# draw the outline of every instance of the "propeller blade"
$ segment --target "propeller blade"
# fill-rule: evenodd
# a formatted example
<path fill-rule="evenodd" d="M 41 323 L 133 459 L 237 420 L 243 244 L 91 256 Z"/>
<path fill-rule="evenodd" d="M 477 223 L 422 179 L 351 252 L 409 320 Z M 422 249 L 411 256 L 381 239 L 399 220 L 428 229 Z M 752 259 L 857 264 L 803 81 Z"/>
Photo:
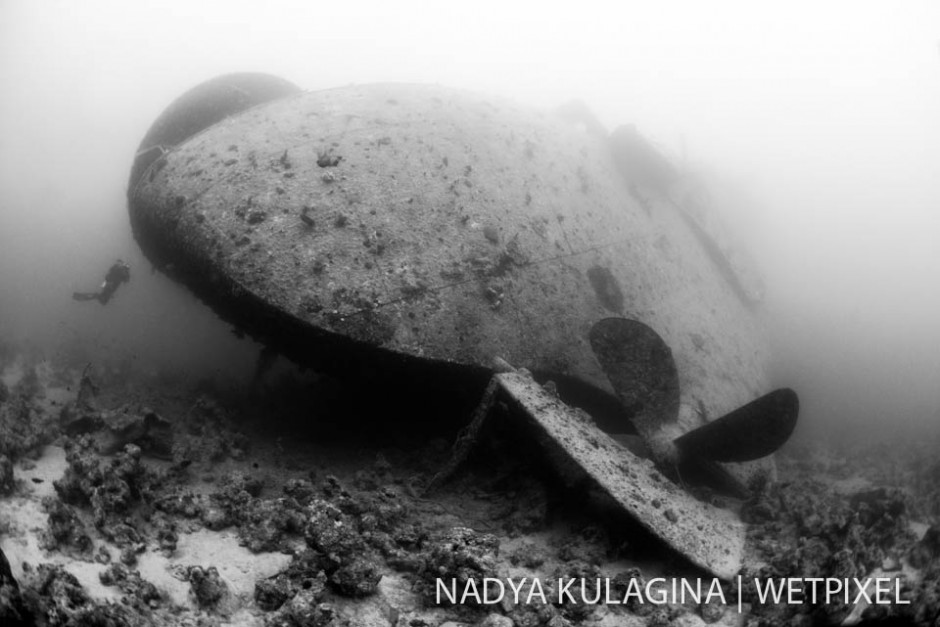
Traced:
<path fill-rule="evenodd" d="M 622 318 L 605 318 L 594 324 L 589 333 L 589 340 L 594 353 L 624 408 L 632 417 L 633 424 L 642 437 L 647 438 L 659 428 L 663 422 L 676 419 L 679 407 L 679 387 L 678 372 L 670 349 L 663 339 L 650 327 L 638 321 Z"/>
<path fill-rule="evenodd" d="M 796 425 L 799 411 L 799 402 L 796 392 L 788 388 L 781 388 L 773 391 L 723 416 L 676 439 L 675 444 L 683 454 L 717 462 L 741 462 L 755 460 L 772 454 L 788 440 Z"/>

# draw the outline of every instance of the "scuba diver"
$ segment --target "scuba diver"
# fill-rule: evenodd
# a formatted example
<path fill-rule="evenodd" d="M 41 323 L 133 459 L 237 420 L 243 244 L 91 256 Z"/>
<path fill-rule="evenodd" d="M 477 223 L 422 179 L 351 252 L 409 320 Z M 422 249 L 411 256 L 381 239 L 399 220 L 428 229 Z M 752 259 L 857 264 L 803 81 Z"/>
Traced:
<path fill-rule="evenodd" d="M 98 300 L 102 305 L 106 304 L 113 296 L 120 285 L 130 280 L 130 268 L 126 263 L 119 259 L 110 267 L 98 292 L 77 292 L 73 293 L 73 299 L 79 301 Z"/>

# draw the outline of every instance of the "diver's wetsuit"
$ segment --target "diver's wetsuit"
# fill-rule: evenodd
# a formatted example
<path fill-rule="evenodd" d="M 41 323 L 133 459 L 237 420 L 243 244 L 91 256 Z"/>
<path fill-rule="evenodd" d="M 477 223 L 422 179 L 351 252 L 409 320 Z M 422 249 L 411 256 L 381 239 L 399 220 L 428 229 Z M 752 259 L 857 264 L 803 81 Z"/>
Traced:
<path fill-rule="evenodd" d="M 120 285 L 130 280 L 130 271 L 129 266 L 122 261 L 118 260 L 108 271 L 100 290 L 97 292 L 77 292 L 73 293 L 73 299 L 80 301 L 96 300 L 103 305 L 107 303 L 113 296 Z"/>

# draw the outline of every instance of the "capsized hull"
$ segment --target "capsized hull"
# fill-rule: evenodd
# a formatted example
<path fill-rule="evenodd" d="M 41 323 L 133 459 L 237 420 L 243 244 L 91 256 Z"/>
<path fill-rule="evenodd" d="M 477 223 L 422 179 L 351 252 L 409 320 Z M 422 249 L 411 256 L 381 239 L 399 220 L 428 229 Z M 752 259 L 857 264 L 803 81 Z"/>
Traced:
<path fill-rule="evenodd" d="M 580 131 L 554 116 L 475 94 L 436 86 L 382 84 L 341 88 L 286 97 L 234 115 L 179 144 L 150 165 L 129 192 L 129 208 L 136 239 L 157 266 L 188 285 L 224 318 L 301 363 L 342 374 L 364 369 L 425 368 L 427 375 L 454 370 L 485 374 L 494 357 L 563 380 L 578 380 L 609 394 L 611 387 L 591 350 L 587 332 L 598 319 L 615 315 L 640 320 L 655 329 L 674 351 L 683 403 L 715 418 L 767 391 L 767 345 L 757 317 L 739 298 L 680 215 L 663 205 L 644 208 L 631 194 L 603 139 Z"/>

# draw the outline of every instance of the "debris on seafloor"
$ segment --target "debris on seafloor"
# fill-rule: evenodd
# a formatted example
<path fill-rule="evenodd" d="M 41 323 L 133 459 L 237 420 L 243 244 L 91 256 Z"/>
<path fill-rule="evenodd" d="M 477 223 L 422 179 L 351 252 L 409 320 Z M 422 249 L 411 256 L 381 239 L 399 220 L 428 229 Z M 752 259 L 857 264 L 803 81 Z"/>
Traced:
<path fill-rule="evenodd" d="M 125 445 L 134 444 L 148 454 L 158 457 L 171 458 L 173 446 L 171 425 L 152 410 L 144 406 L 124 405 L 114 410 L 101 411 L 96 407 L 95 398 L 99 390 L 86 367 L 82 374 L 76 399 L 63 407 L 60 419 L 61 430 L 66 434 L 73 437 L 86 434 L 95 439 L 97 448 L 106 454 L 114 454 L 124 449 Z"/>

